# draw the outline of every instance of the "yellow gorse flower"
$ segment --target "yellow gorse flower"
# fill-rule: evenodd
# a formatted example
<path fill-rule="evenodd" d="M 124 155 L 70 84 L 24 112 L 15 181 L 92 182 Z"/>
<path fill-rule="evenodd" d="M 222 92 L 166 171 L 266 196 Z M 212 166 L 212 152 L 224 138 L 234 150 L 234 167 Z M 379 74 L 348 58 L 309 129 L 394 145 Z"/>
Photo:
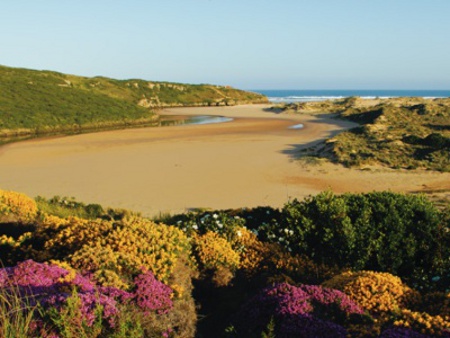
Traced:
<path fill-rule="evenodd" d="M 0 217 L 4 216 L 13 215 L 21 221 L 30 221 L 34 219 L 37 213 L 37 206 L 35 201 L 24 194 L 16 192 L 10 191 L 0 190 Z"/>
<path fill-rule="evenodd" d="M 432 316 L 427 313 L 423 312 L 414 312 L 409 310 L 403 309 L 400 314 L 400 319 L 394 322 L 394 325 L 406 327 L 411 328 L 416 331 L 425 334 L 440 336 L 442 335 L 450 329 L 450 323 L 449 318 L 445 318 L 441 316 Z"/>
<path fill-rule="evenodd" d="M 391 312 L 396 311 L 412 297 L 416 293 L 407 286 L 403 284 L 400 278 L 387 273 L 368 271 L 352 272 L 348 271 L 334 277 L 323 284 L 323 286 L 340 290 L 349 296 L 370 312 L 377 314 L 384 312 Z"/>

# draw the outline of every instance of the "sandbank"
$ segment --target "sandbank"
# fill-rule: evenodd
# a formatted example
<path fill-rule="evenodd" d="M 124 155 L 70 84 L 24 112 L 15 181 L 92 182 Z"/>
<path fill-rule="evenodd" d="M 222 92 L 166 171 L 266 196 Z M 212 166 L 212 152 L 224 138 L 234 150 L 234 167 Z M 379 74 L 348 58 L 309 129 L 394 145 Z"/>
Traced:
<path fill-rule="evenodd" d="M 322 116 L 277 114 L 269 110 L 269 105 L 250 105 L 246 106 L 202 108 L 182 108 L 166 109 L 161 113 L 177 115 L 218 115 L 235 118 L 230 122 L 206 125 L 189 125 L 154 128 L 141 128 L 110 131 L 46 139 L 31 140 L 7 145 L 0 148 L 0 188 L 23 192 L 33 197 L 38 195 L 51 197 L 55 195 L 73 197 L 86 203 L 98 203 L 108 207 L 123 208 L 141 212 L 148 216 L 156 216 L 162 213 L 179 213 L 195 208 L 206 208 L 219 209 L 262 206 L 280 207 L 290 199 L 301 198 L 328 189 L 338 192 L 365 192 L 377 190 L 389 190 L 399 192 L 443 190 L 450 190 L 450 174 L 424 171 L 398 171 L 382 169 L 361 170 L 345 168 L 335 164 L 306 165 L 304 161 L 296 160 L 299 151 L 354 125 L 354 124 Z M 304 125 L 304 129 L 288 129 L 299 123 Z"/>

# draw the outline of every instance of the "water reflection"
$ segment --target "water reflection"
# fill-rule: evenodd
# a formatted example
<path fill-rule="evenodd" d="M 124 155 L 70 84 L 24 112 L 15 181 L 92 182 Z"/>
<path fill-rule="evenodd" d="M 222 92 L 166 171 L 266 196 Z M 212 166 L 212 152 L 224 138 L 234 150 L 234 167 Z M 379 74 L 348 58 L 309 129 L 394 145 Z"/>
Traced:
<path fill-rule="evenodd" d="M 199 116 L 169 115 L 160 115 L 157 121 L 136 125 L 132 124 L 128 125 L 120 125 L 112 127 L 88 128 L 75 130 L 61 131 L 47 132 L 42 134 L 32 131 L 28 134 L 6 136 L 0 135 L 0 146 L 10 143 L 42 137 L 69 135 L 80 134 L 98 131 L 148 127 L 158 127 L 182 125 L 197 125 L 229 122 L 234 119 L 231 118 L 220 116 L 199 115 Z"/>
<path fill-rule="evenodd" d="M 229 122 L 233 120 L 232 118 L 220 116 L 211 116 L 207 115 L 193 116 L 171 115 L 160 115 L 159 126 L 165 126 L 188 125 L 196 125 L 209 124 L 218 123 Z"/>
<path fill-rule="evenodd" d="M 302 124 L 298 124 L 288 127 L 288 129 L 301 129 L 305 126 Z"/>

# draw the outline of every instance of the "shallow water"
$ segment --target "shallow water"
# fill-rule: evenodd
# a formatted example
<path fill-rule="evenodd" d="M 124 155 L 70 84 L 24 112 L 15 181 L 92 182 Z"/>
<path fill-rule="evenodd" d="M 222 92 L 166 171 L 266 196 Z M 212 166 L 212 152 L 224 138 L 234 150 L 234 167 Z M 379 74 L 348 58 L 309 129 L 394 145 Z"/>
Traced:
<path fill-rule="evenodd" d="M 160 115 L 160 118 L 158 126 L 164 126 L 187 125 L 199 125 L 208 124 L 221 123 L 233 121 L 233 118 L 226 117 L 222 116 L 214 116 L 206 115 L 192 116 L 164 115 Z"/>
<path fill-rule="evenodd" d="M 0 138 L 0 146 L 5 144 L 42 137 L 69 135 L 80 134 L 110 130 L 123 129 L 147 127 L 161 127 L 183 125 L 198 125 L 220 123 L 233 121 L 233 118 L 221 116 L 200 115 L 196 116 L 174 115 L 161 115 L 158 121 L 140 125 L 119 126 L 113 127 L 82 130 L 77 131 L 59 132 L 49 133 L 37 135 L 35 134 Z"/>
<path fill-rule="evenodd" d="M 305 126 L 302 124 L 298 124 L 288 127 L 288 129 L 301 129 Z"/>

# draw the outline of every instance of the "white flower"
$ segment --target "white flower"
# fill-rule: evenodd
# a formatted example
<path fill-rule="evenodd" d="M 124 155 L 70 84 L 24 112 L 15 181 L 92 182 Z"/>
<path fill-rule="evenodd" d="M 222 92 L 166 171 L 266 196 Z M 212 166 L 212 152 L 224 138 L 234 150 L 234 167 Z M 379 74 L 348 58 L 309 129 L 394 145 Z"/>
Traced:
<path fill-rule="evenodd" d="M 278 240 L 279 242 L 283 242 L 284 240 L 284 238 L 283 237 L 279 237 Z"/>
<path fill-rule="evenodd" d="M 220 229 L 223 228 L 223 224 L 219 222 L 217 224 Z"/>
<path fill-rule="evenodd" d="M 293 230 L 289 230 L 289 235 L 293 235 L 294 233 L 294 231 Z"/>
<path fill-rule="evenodd" d="M 236 233 L 238 237 L 241 237 L 242 235 L 242 233 L 239 229 Z"/>
<path fill-rule="evenodd" d="M 195 224 L 191 227 L 195 230 L 198 230 L 198 228 L 197 224 Z"/>
<path fill-rule="evenodd" d="M 219 216 L 217 214 L 213 214 L 213 218 L 216 219 L 218 219 Z"/>

